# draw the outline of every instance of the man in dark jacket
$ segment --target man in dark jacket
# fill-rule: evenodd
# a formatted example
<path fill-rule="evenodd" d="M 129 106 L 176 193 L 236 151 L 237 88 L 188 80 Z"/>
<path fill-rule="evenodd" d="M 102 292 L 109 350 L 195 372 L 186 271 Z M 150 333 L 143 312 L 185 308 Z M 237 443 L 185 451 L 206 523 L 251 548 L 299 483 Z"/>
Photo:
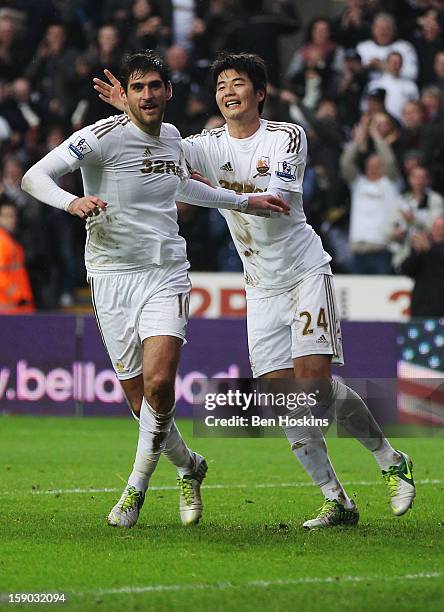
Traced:
<path fill-rule="evenodd" d="M 402 272 L 415 280 L 411 302 L 411 317 L 444 317 L 444 216 L 440 216 L 433 223 L 429 237 L 424 233 L 415 234 L 412 238 L 413 252 L 404 262 L 401 268 Z"/>

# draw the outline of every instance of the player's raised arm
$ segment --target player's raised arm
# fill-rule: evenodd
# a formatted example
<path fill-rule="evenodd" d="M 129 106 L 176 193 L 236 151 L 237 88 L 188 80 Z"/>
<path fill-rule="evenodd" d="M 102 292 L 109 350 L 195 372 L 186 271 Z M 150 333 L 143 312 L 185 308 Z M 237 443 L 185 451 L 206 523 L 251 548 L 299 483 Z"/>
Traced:
<path fill-rule="evenodd" d="M 287 215 L 290 215 L 290 206 L 283 200 L 279 197 L 269 194 L 252 195 L 250 194 L 238 194 L 233 191 L 220 187 L 214 188 L 207 185 L 200 181 L 189 179 L 183 179 L 177 192 L 177 199 L 190 204 L 206 207 L 215 208 L 229 209 L 241 211 L 266 211 L 275 212 Z"/>
<path fill-rule="evenodd" d="M 126 100 L 123 95 L 123 89 L 119 80 L 107 68 L 103 71 L 109 82 L 109 83 L 98 78 L 97 77 L 93 78 L 94 88 L 98 93 L 99 98 L 103 101 L 109 104 L 118 110 L 124 112 L 127 110 Z"/>

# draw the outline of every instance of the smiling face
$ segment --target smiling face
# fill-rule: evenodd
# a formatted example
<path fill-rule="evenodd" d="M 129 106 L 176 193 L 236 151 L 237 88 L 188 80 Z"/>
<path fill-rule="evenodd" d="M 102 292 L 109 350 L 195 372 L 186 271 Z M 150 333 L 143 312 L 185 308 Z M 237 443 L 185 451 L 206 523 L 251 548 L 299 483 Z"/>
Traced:
<path fill-rule="evenodd" d="M 258 103 L 265 99 L 265 90 L 254 91 L 253 83 L 245 73 L 240 73 L 232 69 L 228 69 L 220 73 L 217 80 L 216 93 L 216 101 L 220 111 L 228 123 L 231 121 L 251 121 L 259 117 Z"/>
<path fill-rule="evenodd" d="M 143 74 L 140 72 L 135 72 L 129 76 L 127 90 L 125 94 L 128 102 L 129 114 L 133 122 L 141 129 L 148 134 L 158 136 L 160 133 L 160 129 L 167 101 L 171 98 L 172 94 L 171 83 L 165 84 L 158 72 L 148 72 Z"/>

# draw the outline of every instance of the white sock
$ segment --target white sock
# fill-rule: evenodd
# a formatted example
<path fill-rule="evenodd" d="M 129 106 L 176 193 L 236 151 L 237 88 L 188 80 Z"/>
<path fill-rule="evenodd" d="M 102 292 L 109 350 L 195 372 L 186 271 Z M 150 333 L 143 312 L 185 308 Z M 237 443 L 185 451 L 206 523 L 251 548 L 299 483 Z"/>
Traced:
<path fill-rule="evenodd" d="M 294 453 L 315 484 L 320 487 L 325 497 L 331 500 L 336 499 L 348 509 L 354 506 L 353 504 L 339 481 L 329 458 L 324 437 L 321 430 L 317 427 L 284 426 L 283 429 Z M 312 416 L 309 410 L 303 410 L 307 416 Z M 299 410 L 295 418 L 300 418 Z"/>
<path fill-rule="evenodd" d="M 389 467 L 395 465 L 399 465 L 402 459 L 400 455 L 390 444 L 385 437 L 382 441 L 381 447 L 373 452 L 373 454 L 378 464 L 382 470 L 387 471 Z"/>
<path fill-rule="evenodd" d="M 175 406 L 166 414 L 161 414 L 154 411 L 144 398 L 141 407 L 139 426 L 139 438 L 133 470 L 128 480 L 128 485 L 133 486 L 137 489 L 145 492 L 148 486 L 149 480 L 156 467 L 161 454 L 165 446 L 166 440 L 174 418 Z"/>
<path fill-rule="evenodd" d="M 191 474 L 194 472 L 196 465 L 196 458 L 198 455 L 189 449 L 185 443 L 174 420 L 168 433 L 163 453 L 173 465 L 177 467 L 179 475 L 182 477 L 187 474 Z M 139 422 L 139 418 L 131 409 L 131 414 L 136 421 Z"/>
<path fill-rule="evenodd" d="M 401 459 L 400 455 L 395 451 L 387 439 L 365 403 L 359 395 L 353 390 L 338 380 L 333 379 L 327 407 L 333 410 L 336 421 L 352 436 L 358 439 L 364 447 L 371 451 L 382 470 L 386 470 L 392 465 L 400 464 Z"/>
<path fill-rule="evenodd" d="M 196 454 L 188 448 L 181 435 L 175 422 L 173 421 L 168 435 L 163 453 L 177 468 L 180 476 L 182 477 L 186 474 L 191 474 L 195 470 L 196 462 Z"/>

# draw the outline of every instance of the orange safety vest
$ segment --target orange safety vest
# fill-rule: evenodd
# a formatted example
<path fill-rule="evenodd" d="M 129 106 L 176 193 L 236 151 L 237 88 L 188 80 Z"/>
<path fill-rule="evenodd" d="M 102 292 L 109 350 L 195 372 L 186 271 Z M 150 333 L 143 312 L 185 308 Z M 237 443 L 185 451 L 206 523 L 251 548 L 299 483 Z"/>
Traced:
<path fill-rule="evenodd" d="M 14 314 L 34 312 L 35 309 L 31 286 L 28 274 L 25 267 L 25 259 L 23 247 L 4 228 L 0 228 L 0 314 Z"/>

